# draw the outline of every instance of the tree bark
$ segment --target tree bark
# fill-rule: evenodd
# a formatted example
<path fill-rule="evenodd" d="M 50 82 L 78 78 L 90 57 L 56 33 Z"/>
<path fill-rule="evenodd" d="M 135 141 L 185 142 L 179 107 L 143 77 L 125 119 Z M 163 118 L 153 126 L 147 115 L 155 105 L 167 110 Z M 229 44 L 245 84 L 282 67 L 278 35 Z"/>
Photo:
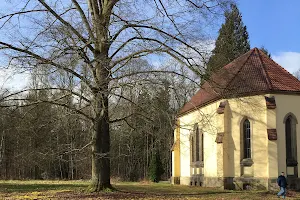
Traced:
<path fill-rule="evenodd" d="M 95 115 L 93 135 L 92 152 L 92 186 L 91 188 L 93 192 L 97 192 L 108 188 L 112 188 L 110 181 L 110 141 L 109 124 L 108 105 L 109 83 L 109 62 L 107 62 L 108 58 L 108 51 L 105 49 L 104 53 L 96 55 L 94 56 L 99 59 L 95 67 L 96 68 L 97 84 L 97 88 L 94 94 L 94 111 Z"/>
<path fill-rule="evenodd" d="M 92 191 L 98 191 L 102 190 L 106 188 L 111 188 L 110 177 L 110 136 L 109 132 L 108 113 L 108 97 L 102 97 L 100 101 L 98 99 L 98 103 L 102 108 L 97 110 L 96 119 L 95 118 L 94 128 L 92 150 L 92 188 L 91 186 Z"/>

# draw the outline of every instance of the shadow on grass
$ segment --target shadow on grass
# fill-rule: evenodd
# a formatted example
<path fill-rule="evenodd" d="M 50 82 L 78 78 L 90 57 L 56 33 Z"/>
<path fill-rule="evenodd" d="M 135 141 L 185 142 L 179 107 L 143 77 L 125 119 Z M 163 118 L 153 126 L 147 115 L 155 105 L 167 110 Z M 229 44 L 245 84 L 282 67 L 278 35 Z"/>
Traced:
<path fill-rule="evenodd" d="M 20 184 L 14 183 L 0 183 L 0 192 L 10 193 L 13 192 L 21 193 L 34 192 L 40 191 L 57 190 L 81 190 L 86 189 L 87 185 L 85 184 L 45 184 L 33 183 L 35 184 L 27 183 L 29 184 L 24 183 Z"/>
<path fill-rule="evenodd" d="M 117 192 L 125 193 L 130 194 L 136 194 L 147 195 L 164 196 L 194 196 L 205 195 L 222 194 L 229 194 L 233 192 L 219 191 L 211 191 L 195 193 L 177 193 L 165 193 L 149 192 L 143 192 L 129 191 L 116 189 Z"/>
<path fill-rule="evenodd" d="M 233 191 L 221 190 L 217 188 L 187 187 L 189 186 L 176 186 L 168 184 L 151 184 L 129 183 L 117 183 L 112 185 L 116 190 L 113 192 L 87 193 L 86 190 L 89 182 L 68 182 L 58 181 L 60 182 L 52 181 L 39 182 L 31 181 L 15 181 L 9 182 L 0 182 L 0 199 L 3 197 L 13 199 L 23 199 L 28 196 L 32 199 L 39 199 L 43 197 L 51 199 L 97 199 L 101 200 L 106 199 L 118 200 L 121 199 L 126 200 L 133 199 L 158 200 L 165 199 L 163 200 L 188 199 L 203 199 L 207 200 L 218 199 L 249 199 L 258 200 L 272 199 L 277 195 L 264 191 Z M 40 194 L 36 194 L 35 192 L 40 192 Z"/>
<path fill-rule="evenodd" d="M 118 192 L 134 194 L 157 195 L 155 196 L 194 196 L 203 195 L 224 194 L 228 194 L 232 193 L 234 192 L 233 191 L 225 190 L 221 190 L 213 188 L 193 187 L 185 187 L 187 186 L 182 187 L 178 187 L 170 185 L 166 186 L 160 185 L 154 186 L 156 185 L 114 185 L 114 187 Z M 234 191 L 236 194 L 237 192 L 238 191 Z"/>

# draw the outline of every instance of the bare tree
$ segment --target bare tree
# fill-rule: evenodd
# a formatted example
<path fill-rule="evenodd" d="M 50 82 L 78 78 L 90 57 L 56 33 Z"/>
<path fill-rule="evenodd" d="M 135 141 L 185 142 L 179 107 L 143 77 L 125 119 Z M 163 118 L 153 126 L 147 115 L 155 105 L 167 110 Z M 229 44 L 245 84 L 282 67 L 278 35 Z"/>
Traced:
<path fill-rule="evenodd" d="M 300 70 L 297 70 L 297 71 L 292 74 L 296 77 L 296 78 L 300 80 Z"/>
<path fill-rule="evenodd" d="M 60 0 L 31 0 L 15 1 L 11 0 L 9 5 L 13 5 L 12 9 L 6 9 L 1 16 L 0 47 L 2 54 L 8 61 L 9 66 L 30 70 L 37 68 L 43 68 L 53 74 L 61 72 L 72 74 L 75 84 L 79 83 L 85 87 L 84 92 L 71 88 L 62 87 L 54 83 L 48 87 L 38 88 L 38 90 L 61 91 L 61 96 L 51 99 L 39 100 L 35 102 L 28 102 L 21 106 L 27 106 L 39 103 L 49 103 L 67 108 L 83 116 L 93 124 L 92 139 L 92 182 L 91 191 L 99 191 L 106 188 L 111 188 L 110 177 L 110 138 L 109 125 L 128 118 L 128 116 L 114 119 L 110 117 L 108 108 L 110 100 L 122 99 L 129 102 L 133 102 L 121 94 L 120 84 L 138 74 L 150 74 L 171 73 L 175 75 L 181 75 L 177 72 L 153 69 L 130 72 L 126 70 L 126 66 L 135 59 L 142 58 L 148 59 L 160 57 L 164 59 L 171 57 L 191 71 L 201 76 L 203 71 L 203 66 L 197 61 L 203 57 L 202 51 L 192 45 L 200 39 L 203 39 L 202 28 L 212 21 L 227 5 L 227 0 L 138 0 L 134 1 L 126 0 Z M 2 98 L 3 102 L 15 100 L 21 101 L 26 99 L 13 97 L 16 93 Z M 79 99 L 85 103 L 78 104 L 68 104 L 62 99 L 71 98 L 75 101 Z M 19 106 L 17 103 L 9 106 Z"/>

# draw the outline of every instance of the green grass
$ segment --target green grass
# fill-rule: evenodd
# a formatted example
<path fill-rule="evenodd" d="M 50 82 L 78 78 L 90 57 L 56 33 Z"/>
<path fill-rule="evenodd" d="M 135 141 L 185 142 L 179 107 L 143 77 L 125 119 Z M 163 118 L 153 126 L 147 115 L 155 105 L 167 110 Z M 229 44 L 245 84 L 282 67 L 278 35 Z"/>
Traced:
<path fill-rule="evenodd" d="M 38 181 L 34 180 L 24 181 L 15 181 L 9 180 L 11 181 L 0 181 L 0 193 L 6 192 L 7 193 L 15 192 L 19 193 L 34 192 L 46 191 L 53 190 L 75 190 L 73 191 L 85 189 L 88 185 L 88 181 Z"/>
<path fill-rule="evenodd" d="M 232 191 L 225 190 L 221 190 L 216 188 L 191 187 L 178 185 L 172 185 L 168 183 L 144 183 L 146 184 L 140 183 L 128 183 L 120 182 L 122 183 L 118 183 L 114 186 L 119 190 L 121 191 L 132 192 L 137 192 L 149 194 L 188 194 L 193 195 L 191 194 L 216 193 L 231 193 Z"/>
<path fill-rule="evenodd" d="M 156 200 L 160 199 L 164 200 L 185 199 L 183 200 L 210 199 L 236 199 L 234 200 L 243 199 L 255 199 L 253 200 L 277 199 L 275 193 L 271 193 L 264 191 L 233 191 L 223 190 L 216 188 L 193 187 L 177 185 L 172 185 L 168 183 L 156 183 L 134 182 L 136 183 L 128 182 L 120 182 L 113 184 L 117 191 L 113 192 L 90 193 L 86 192 L 89 182 L 87 181 L 0 181 L 0 199 L 87 199 L 133 199 Z M 288 199 L 300 199 L 300 194 L 293 192 Z"/>

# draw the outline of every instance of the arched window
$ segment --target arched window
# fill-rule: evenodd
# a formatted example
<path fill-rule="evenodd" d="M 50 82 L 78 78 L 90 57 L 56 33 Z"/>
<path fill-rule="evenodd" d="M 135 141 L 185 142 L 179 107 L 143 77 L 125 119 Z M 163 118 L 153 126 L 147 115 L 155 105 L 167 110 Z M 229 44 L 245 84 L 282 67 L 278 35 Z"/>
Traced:
<path fill-rule="evenodd" d="M 202 132 L 201 137 L 201 160 L 203 164 L 204 161 L 204 136 Z"/>
<path fill-rule="evenodd" d="M 251 133 L 250 122 L 247 118 L 245 121 L 244 119 L 243 126 L 243 154 L 244 152 L 243 156 L 244 160 L 246 158 L 251 158 Z"/>
<path fill-rule="evenodd" d="M 195 130 L 196 140 L 196 161 L 200 161 L 200 144 L 199 129 L 197 124 L 195 125 L 196 127 L 195 128 L 196 132 Z"/>
<path fill-rule="evenodd" d="M 191 134 L 190 138 L 190 142 L 191 162 L 197 162 L 202 161 L 203 164 L 204 158 L 204 137 L 202 132 L 200 128 L 199 130 L 198 124 L 194 124 L 193 134 Z"/>
<path fill-rule="evenodd" d="M 296 135 L 296 122 L 295 118 L 291 115 L 290 115 L 286 117 L 285 124 L 286 143 L 286 152 L 287 166 L 296 166 L 297 164 L 297 145 L 296 140 L 297 142 Z"/>
<path fill-rule="evenodd" d="M 191 135 L 191 141 L 190 139 L 191 145 L 190 144 L 191 148 L 191 161 L 194 162 L 195 162 L 195 154 L 194 156 L 195 152 L 194 154 L 195 148 L 194 139 L 194 135 Z"/>

